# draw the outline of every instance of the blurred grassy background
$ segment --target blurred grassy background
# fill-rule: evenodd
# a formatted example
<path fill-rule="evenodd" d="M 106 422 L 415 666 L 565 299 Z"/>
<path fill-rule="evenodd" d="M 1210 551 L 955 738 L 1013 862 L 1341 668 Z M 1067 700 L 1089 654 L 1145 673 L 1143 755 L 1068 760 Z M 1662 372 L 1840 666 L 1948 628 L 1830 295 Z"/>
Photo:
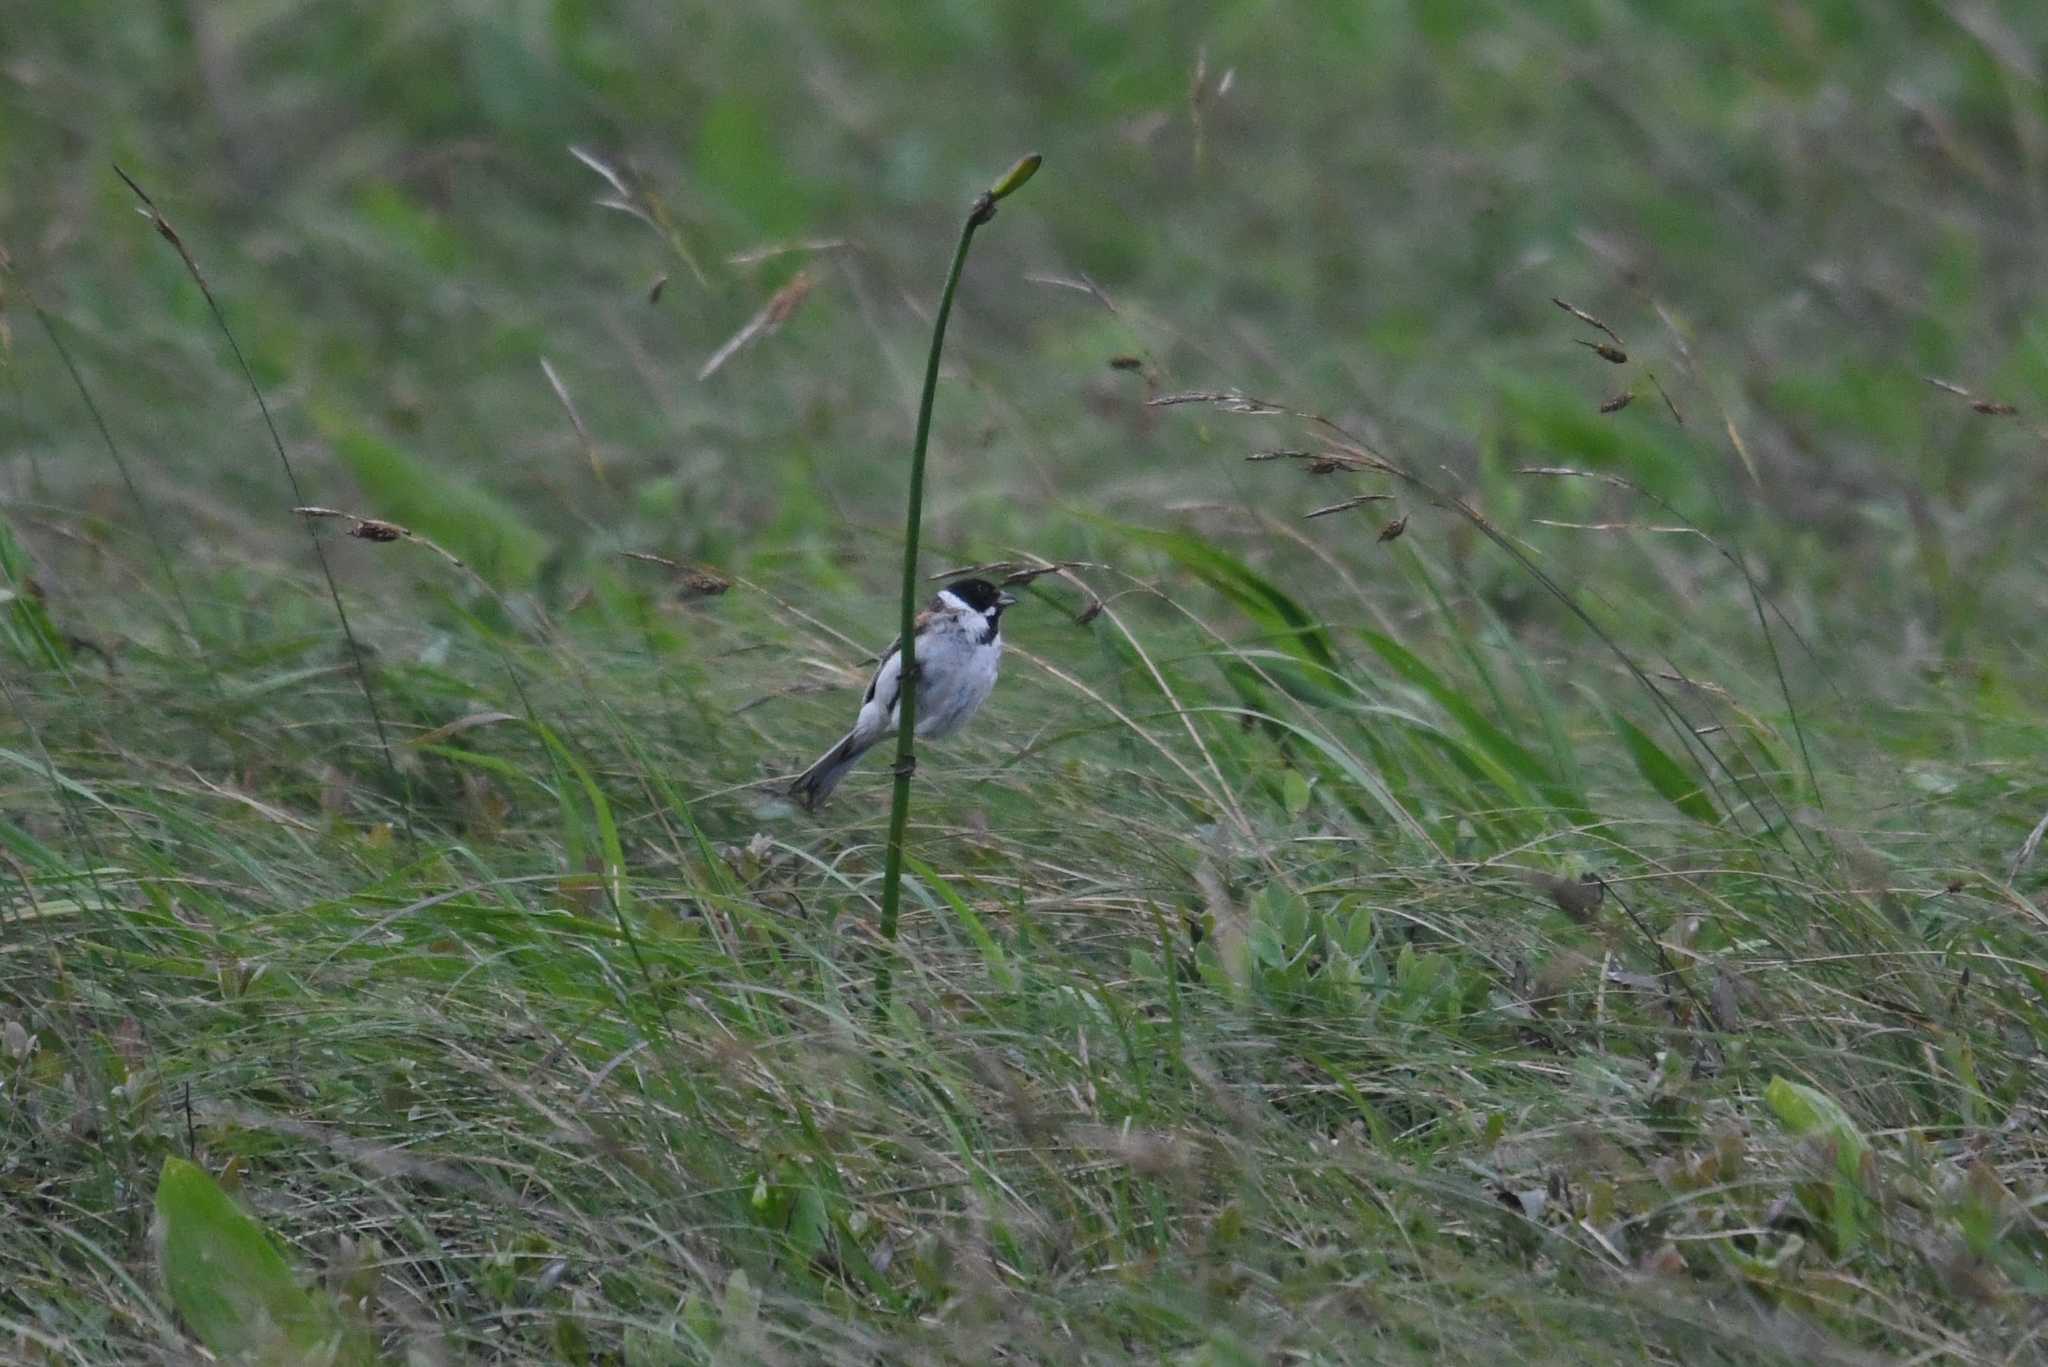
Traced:
<path fill-rule="evenodd" d="M 58 305 L 151 480 L 201 513 L 288 534 L 246 400 L 177 264 L 136 221 L 108 163 L 126 163 L 200 250 L 318 488 L 389 496 L 408 462 L 476 483 L 546 541 L 517 534 L 503 573 L 530 580 L 543 556 L 615 541 L 807 575 L 887 561 L 866 530 L 889 523 L 924 313 L 959 204 L 1020 148 L 1040 148 L 1057 178 L 989 240 L 971 277 L 943 419 L 939 530 L 963 545 L 1066 530 L 1059 505 L 1146 510 L 1161 498 L 1252 500 L 1246 474 L 1136 411 L 1137 381 L 1103 370 L 1110 355 L 1142 350 L 1172 388 L 1235 386 L 1355 417 L 1476 479 L 1555 452 L 1623 471 L 1748 541 L 1771 569 L 1821 593 L 1867 585 L 1940 637 L 1948 613 L 1976 611 L 2037 530 L 2038 502 L 2001 478 L 2039 455 L 1920 381 L 1933 373 L 1998 397 L 2038 391 L 2048 374 L 2037 236 L 2043 181 L 2038 18 L 1971 5 L 1836 2 L 1721 6 L 1710 19 L 1662 7 L 1378 4 L 1312 16 L 1267 7 L 750 6 L 742 13 L 599 5 L 74 7 L 17 25 L 10 39 L 0 225 L 23 279 Z M 23 456 L 78 502 L 108 471 L 45 349 L 19 348 Z M 818 283 L 785 329 L 700 385 L 696 368 L 799 269 Z M 567 153 L 573 143 L 628 169 L 673 215 L 673 239 L 591 202 L 608 188 Z M 1630 338 L 1641 361 L 1623 375 L 1591 363 L 1549 295 L 1586 304 Z M 1652 401 L 1605 420 L 1591 410 L 1648 364 L 1688 416 L 1688 436 Z M 538 366 L 550 357 L 603 453 L 599 483 Z M 819 239 L 849 246 L 732 264 L 735 255 Z M 1122 313 L 1032 276 L 1087 276 Z M 1504 480 L 1483 487 L 1489 506 L 1517 510 L 1526 497 Z M 1738 430 L 1759 479 L 1745 479 L 1723 422 Z"/>
<path fill-rule="evenodd" d="M 340 4 L 95 2 L 14 12 L 0 54 L 0 496 L 7 702 L 0 832 L 13 872 L 0 973 L 6 1043 L 0 1351 L 78 1361 L 186 1360 L 200 1324 L 149 1270 L 151 1198 L 166 1155 L 200 1159 L 397 1355 L 426 1360 L 846 1360 L 1239 1361 L 2037 1353 L 2041 1260 L 2042 873 L 2018 852 L 2042 809 L 2048 346 L 2048 11 L 1987 0 L 1275 4 Z M 870 1012 L 873 774 L 812 827 L 764 786 L 834 737 L 891 622 L 905 456 L 934 293 L 970 196 L 1027 149 L 1047 164 L 978 242 L 950 339 L 927 507 L 928 569 L 1031 554 L 1082 562 L 1011 615 L 1013 658 L 989 720 L 920 771 L 919 888 L 894 1016 Z M 390 744 L 379 741 L 260 414 L 197 289 L 110 167 L 144 185 L 204 270 L 271 405 L 308 502 L 407 525 L 469 565 L 316 526 L 367 656 Z M 1445 493 L 1245 454 L 1325 446 L 1318 426 L 1145 399 L 1235 390 L 1330 418 Z M 1483 533 L 1482 518 L 1569 588 L 1670 706 Z M 1628 889 L 1593 925 L 1556 883 L 1590 869 Z M 33 305 L 71 352 L 134 481 L 122 477 Z M 1601 360 L 1558 296 L 1611 325 L 1628 360 Z M 738 579 L 715 598 L 626 550 Z M 1842 1098 L 1840 1118 L 1769 1084 L 1783 1075 Z M 1304 523 L 1301 513 L 1367 491 L 1396 499 Z M 1572 466 L 1627 482 L 1525 477 L 1523 466 Z M 699 377 L 751 319 L 772 324 Z"/>

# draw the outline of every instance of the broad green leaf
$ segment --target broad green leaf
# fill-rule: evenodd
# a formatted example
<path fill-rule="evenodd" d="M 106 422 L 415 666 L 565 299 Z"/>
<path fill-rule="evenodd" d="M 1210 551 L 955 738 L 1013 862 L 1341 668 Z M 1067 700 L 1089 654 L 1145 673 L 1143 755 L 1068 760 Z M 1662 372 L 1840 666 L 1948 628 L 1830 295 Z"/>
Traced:
<path fill-rule="evenodd" d="M 1274 638 L 1273 643 L 1306 663 L 1334 671 L 1339 659 L 1326 627 L 1294 599 L 1242 561 L 1199 538 L 1185 533 L 1126 527 L 1125 532 L 1141 542 L 1163 550 L 1188 571 L 1226 597 Z"/>
<path fill-rule="evenodd" d="M 1301 895 L 1279 884 L 1268 884 L 1252 896 L 1251 909 L 1257 921 L 1273 926 L 1285 944 L 1291 947 L 1302 942 L 1308 934 L 1310 918 L 1308 905 Z"/>
<path fill-rule="evenodd" d="M 70 653 L 63 634 L 56 628 L 31 575 L 31 562 L 6 523 L 0 520 L 0 631 L 18 657 L 62 669 Z"/>
<path fill-rule="evenodd" d="M 1337 682 L 1328 671 L 1312 670 L 1293 655 L 1275 650 L 1223 648 L 1209 654 L 1210 658 L 1241 701 L 1254 712 L 1270 711 L 1269 687 L 1307 706 L 1321 708 L 1340 706 L 1347 700 L 1346 695 L 1320 681 Z"/>
<path fill-rule="evenodd" d="M 979 916 L 951 884 L 928 865 L 906 852 L 903 857 L 906 866 L 928 887 L 937 893 L 952 910 L 982 955 L 996 984 L 1006 990 L 1014 990 L 1018 986 L 1016 975 L 1002 949 Z"/>
<path fill-rule="evenodd" d="M 349 510 L 401 523 L 458 556 L 486 578 L 502 585 L 523 586 L 534 581 L 549 550 L 549 542 L 510 506 L 479 485 L 356 428 L 343 420 L 330 417 L 323 424 L 341 457 L 373 503 L 368 508 Z"/>
<path fill-rule="evenodd" d="M 1686 816 L 1708 825 L 1719 824 L 1720 817 L 1713 803 L 1699 782 L 1648 735 L 1618 712 L 1610 716 L 1613 727 L 1640 773 L 1658 793 Z"/>
<path fill-rule="evenodd" d="M 286 1260 L 264 1231 L 198 1165 L 172 1156 L 164 1164 L 154 1203 L 161 1226 L 160 1264 L 172 1302 L 194 1335 L 219 1357 L 230 1362 L 295 1367 L 302 1363 L 335 1367 L 376 1362 L 374 1351 L 363 1331 L 347 1324 L 330 1298 L 313 1295 L 300 1286 Z"/>
<path fill-rule="evenodd" d="M 1839 1145 L 1844 1172 L 1854 1174 L 1858 1169 L 1869 1145 L 1845 1109 L 1825 1092 L 1775 1075 L 1765 1089 L 1765 1101 L 1780 1121 L 1796 1135 L 1832 1139 Z"/>
<path fill-rule="evenodd" d="M 578 780 L 589 803 L 592 818 L 596 826 L 605 865 L 604 873 L 608 896 L 623 933 L 630 942 L 633 933 L 626 919 L 629 903 L 629 887 L 625 872 L 627 867 L 616 822 L 604 790 L 586 764 L 546 725 L 536 721 L 529 725 L 559 763 Z"/>
<path fill-rule="evenodd" d="M 1447 712 L 1488 756 L 1503 768 L 1539 790 L 1564 796 L 1564 787 L 1535 755 L 1488 720 L 1470 700 L 1446 682 L 1440 675 L 1400 643 L 1380 633 L 1361 629 L 1358 636 L 1405 680 L 1422 691 Z"/>
<path fill-rule="evenodd" d="M 1783 1124 L 1794 1133 L 1824 1141 L 1834 1148 L 1836 1173 L 1832 1183 L 1800 1183 L 1795 1188 L 1803 1204 L 1825 1222 L 1832 1252 L 1841 1257 L 1859 1246 L 1868 1221 L 1865 1171 L 1870 1155 L 1869 1145 L 1847 1113 L 1834 1099 L 1823 1092 L 1776 1075 L 1765 1089 L 1765 1101 Z"/>

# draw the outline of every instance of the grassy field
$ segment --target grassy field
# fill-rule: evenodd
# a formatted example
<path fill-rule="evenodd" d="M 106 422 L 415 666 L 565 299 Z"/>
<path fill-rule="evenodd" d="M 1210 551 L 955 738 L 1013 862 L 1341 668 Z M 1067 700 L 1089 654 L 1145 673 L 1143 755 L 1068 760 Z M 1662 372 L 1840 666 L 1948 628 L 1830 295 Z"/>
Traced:
<path fill-rule="evenodd" d="M 0 51 L 0 1357 L 0 1361 L 979 1362 L 2033 1361 L 2048 1356 L 2048 854 L 2048 636 L 2048 11 L 2012 0 L 1271 4 L 749 5 L 221 3 L 24 8 Z M 877 930 L 887 762 L 874 757 L 816 819 L 783 801 L 782 783 L 841 733 L 893 624 L 909 434 L 944 257 L 973 192 L 1030 149 L 1046 167 L 981 234 L 954 317 L 932 448 L 924 569 L 1014 574 L 1005 675 L 980 725 L 921 754 L 901 936 Z"/>

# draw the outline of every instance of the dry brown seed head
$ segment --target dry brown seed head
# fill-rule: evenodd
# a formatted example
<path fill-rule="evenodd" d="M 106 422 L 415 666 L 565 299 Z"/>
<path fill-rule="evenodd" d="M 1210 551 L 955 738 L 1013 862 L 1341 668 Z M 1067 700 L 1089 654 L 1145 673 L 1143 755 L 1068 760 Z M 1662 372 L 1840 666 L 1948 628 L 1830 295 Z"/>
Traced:
<path fill-rule="evenodd" d="M 1377 537 L 1377 541 L 1383 543 L 1398 539 L 1405 531 L 1408 522 L 1409 514 L 1404 512 L 1400 517 L 1389 522 L 1382 528 Z"/>
<path fill-rule="evenodd" d="M 811 291 L 815 282 L 808 270 L 800 270 L 773 295 L 764 310 L 766 325 L 772 327 L 779 326 L 788 319 Z"/>
<path fill-rule="evenodd" d="M 679 596 L 706 597 L 724 594 L 733 586 L 731 580 L 705 567 L 698 567 L 684 573 L 680 581 Z"/>
<path fill-rule="evenodd" d="M 711 355 L 698 370 L 697 378 L 701 383 L 714 375 L 734 356 L 760 338 L 774 332 L 789 319 L 811 291 L 815 282 L 808 270 L 799 270 L 736 332 Z"/>
<path fill-rule="evenodd" d="M 1589 921 L 1604 900 L 1605 886 L 1596 874 L 1588 872 L 1573 880 L 1533 871 L 1527 876 L 1529 881 L 1542 889 L 1559 909 L 1575 921 L 1582 923 Z"/>
<path fill-rule="evenodd" d="M 2017 413 L 2017 407 L 2008 402 L 1985 400 L 1974 400 L 1970 406 L 1975 412 L 1990 416 L 2010 416 Z"/>
<path fill-rule="evenodd" d="M 1553 296 L 1551 302 L 1581 321 L 1595 328 L 1609 337 L 1617 347 L 1624 345 L 1621 338 L 1606 324 L 1589 313 L 1560 298 Z"/>
<path fill-rule="evenodd" d="M 1605 343 L 1598 343 L 1583 339 L 1573 339 L 1579 344 L 1593 351 L 1604 360 L 1614 364 L 1625 364 L 1628 359 L 1627 353 L 1619 347 Z"/>
<path fill-rule="evenodd" d="M 1599 406 L 1599 412 L 1603 414 L 1611 414 L 1626 408 L 1633 400 L 1634 396 L 1632 391 L 1624 391 L 1603 401 Z"/>
<path fill-rule="evenodd" d="M 396 524 L 377 519 L 357 519 L 350 528 L 348 534 L 353 537 L 375 542 L 391 542 L 410 536 L 408 529 Z"/>
<path fill-rule="evenodd" d="M 1122 371 L 1135 371 L 1142 370 L 1144 364 L 1143 359 L 1135 355 L 1121 354 L 1110 357 L 1108 364 L 1111 369 Z"/>

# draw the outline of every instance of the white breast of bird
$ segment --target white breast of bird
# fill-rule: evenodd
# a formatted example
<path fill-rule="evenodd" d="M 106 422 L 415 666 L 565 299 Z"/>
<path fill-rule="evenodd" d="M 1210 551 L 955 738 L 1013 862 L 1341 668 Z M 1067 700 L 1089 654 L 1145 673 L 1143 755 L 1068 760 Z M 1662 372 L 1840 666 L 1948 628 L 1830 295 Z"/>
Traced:
<path fill-rule="evenodd" d="M 956 730 L 967 721 L 990 695 L 1003 647 L 999 632 L 986 642 L 979 639 L 988 626 L 984 615 L 968 609 L 935 616 L 918 641 L 917 658 L 919 672 L 917 733 L 922 737 L 942 737 Z"/>

